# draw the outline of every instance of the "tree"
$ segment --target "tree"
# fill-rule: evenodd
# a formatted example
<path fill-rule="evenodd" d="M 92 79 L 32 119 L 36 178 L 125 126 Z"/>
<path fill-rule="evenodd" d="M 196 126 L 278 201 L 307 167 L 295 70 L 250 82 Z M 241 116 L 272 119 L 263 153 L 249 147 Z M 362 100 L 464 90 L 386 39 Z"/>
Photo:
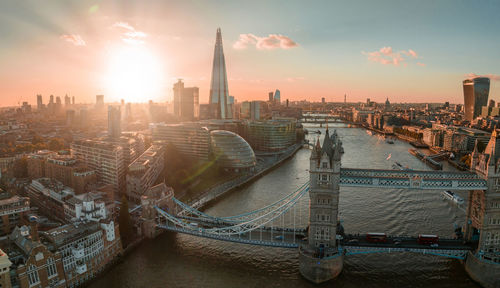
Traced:
<path fill-rule="evenodd" d="M 13 165 L 13 169 L 14 177 L 19 178 L 24 178 L 28 177 L 27 164 L 27 159 L 28 158 L 24 157 L 23 158 L 16 160 Z"/>
<path fill-rule="evenodd" d="M 59 138 L 54 138 L 52 139 L 51 139 L 48 145 L 49 150 L 54 151 L 58 151 L 64 148 L 64 140 Z"/>
<path fill-rule="evenodd" d="M 130 243 L 132 241 L 133 235 L 133 229 L 130 217 L 128 202 L 128 201 L 124 194 L 121 201 L 119 217 L 118 219 L 120 234 L 122 242 L 123 247 L 127 247 Z"/>

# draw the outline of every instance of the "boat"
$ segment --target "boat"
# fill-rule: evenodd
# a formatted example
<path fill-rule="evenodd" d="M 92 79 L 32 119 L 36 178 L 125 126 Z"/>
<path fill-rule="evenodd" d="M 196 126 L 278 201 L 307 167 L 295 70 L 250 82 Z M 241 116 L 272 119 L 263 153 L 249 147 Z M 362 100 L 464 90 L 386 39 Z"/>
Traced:
<path fill-rule="evenodd" d="M 454 202 L 461 205 L 462 204 L 464 204 L 464 199 L 460 197 L 460 196 L 453 192 L 448 190 L 444 191 L 442 193 L 445 198 Z"/>
<path fill-rule="evenodd" d="M 404 171 L 407 170 L 413 170 L 407 167 L 405 167 L 398 162 L 396 162 L 392 165 L 393 169 L 395 169 Z"/>

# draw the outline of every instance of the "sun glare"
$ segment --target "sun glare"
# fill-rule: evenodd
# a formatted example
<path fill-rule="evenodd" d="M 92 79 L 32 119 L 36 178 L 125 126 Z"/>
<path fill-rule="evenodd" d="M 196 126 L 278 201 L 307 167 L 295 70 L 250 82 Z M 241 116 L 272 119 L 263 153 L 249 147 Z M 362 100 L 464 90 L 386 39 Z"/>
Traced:
<path fill-rule="evenodd" d="M 163 76 L 162 66 L 159 60 L 148 48 L 141 46 L 131 46 L 127 47 L 122 47 L 114 50 L 109 57 L 108 69 L 104 82 L 105 87 L 110 98 L 116 100 L 123 99 L 128 102 L 146 102 L 151 99 L 156 99 L 161 96 Z"/>

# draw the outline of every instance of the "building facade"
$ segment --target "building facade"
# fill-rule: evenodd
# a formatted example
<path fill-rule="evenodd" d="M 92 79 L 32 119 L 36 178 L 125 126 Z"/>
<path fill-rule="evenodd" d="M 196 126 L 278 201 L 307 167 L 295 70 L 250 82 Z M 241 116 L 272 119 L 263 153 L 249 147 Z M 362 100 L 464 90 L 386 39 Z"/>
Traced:
<path fill-rule="evenodd" d="M 478 77 L 471 79 L 467 79 L 463 81 L 464 102 L 465 114 L 465 119 L 469 121 L 473 120 L 481 114 L 481 110 L 483 106 L 487 106 L 490 84 L 490 79 L 485 77 Z"/>
<path fill-rule="evenodd" d="M 109 184 L 113 186 L 115 193 L 121 193 L 125 191 L 126 164 L 124 157 L 124 152 L 122 147 L 101 141 L 91 140 L 80 140 L 78 141 L 74 141 L 71 145 L 71 151 L 73 156 L 84 161 L 90 169 L 96 171 L 97 180 L 105 184 Z"/>
<path fill-rule="evenodd" d="M 139 204 L 141 197 L 147 189 L 148 190 L 155 183 L 162 172 L 164 167 L 165 155 L 165 145 L 156 145 L 154 144 L 133 162 L 129 165 L 126 178 L 127 186 L 127 194 L 128 198 L 133 200 Z"/>
<path fill-rule="evenodd" d="M 179 151 L 181 153 L 187 157 L 198 160 L 205 161 L 209 160 L 210 146 L 210 135 L 209 130 L 198 123 L 190 122 L 178 124 L 168 124 L 160 123 L 150 124 L 153 141 L 162 141 L 173 144 Z"/>
<path fill-rule="evenodd" d="M 177 83 L 175 83 L 173 88 L 174 96 L 174 114 L 184 120 L 191 121 L 199 118 L 200 114 L 199 109 L 199 87 L 184 87 L 184 84 L 180 78 Z"/>
<path fill-rule="evenodd" d="M 210 97 L 209 102 L 212 104 L 217 104 L 216 108 L 217 110 L 217 119 L 227 119 L 231 117 L 228 112 L 228 99 L 229 95 L 226 69 L 221 32 L 221 28 L 218 28 L 216 34 L 216 41 L 214 51 L 213 66 L 212 71 L 210 91 Z"/>
<path fill-rule="evenodd" d="M 292 145 L 296 142 L 296 121 L 293 119 L 282 119 L 278 120 L 258 121 L 251 121 L 246 124 L 244 137 L 255 151 L 270 151 L 268 152 L 279 151 L 285 149 Z"/>
<path fill-rule="evenodd" d="M 29 211 L 30 207 L 30 199 L 27 197 L 21 197 L 16 195 L 12 196 L 5 192 L 0 190 L 0 236 L 9 235 L 16 226 L 20 226 L 24 221 L 26 215 Z"/>

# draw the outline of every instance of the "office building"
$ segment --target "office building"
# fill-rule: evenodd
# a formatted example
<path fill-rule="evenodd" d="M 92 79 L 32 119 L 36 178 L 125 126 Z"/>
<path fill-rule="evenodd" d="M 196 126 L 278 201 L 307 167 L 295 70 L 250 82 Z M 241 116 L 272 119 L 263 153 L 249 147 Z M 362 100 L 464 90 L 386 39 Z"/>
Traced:
<path fill-rule="evenodd" d="M 179 152 L 186 156 L 196 160 L 207 161 L 209 156 L 210 144 L 210 137 L 209 130 L 198 123 L 190 122 L 185 122 L 187 123 L 175 124 L 155 123 L 150 125 L 153 141 L 164 141 L 172 144 L 177 148 Z"/>
<path fill-rule="evenodd" d="M 50 157 L 57 155 L 57 154 L 58 153 L 47 150 L 41 150 L 27 156 L 27 167 L 28 177 L 33 179 L 46 177 L 46 160 Z"/>
<path fill-rule="evenodd" d="M 91 279 L 95 277 L 106 268 L 109 263 L 122 253 L 122 246 L 118 228 L 111 219 L 103 219 L 98 222 L 83 222 L 64 225 L 47 231 L 42 234 L 44 242 L 50 250 L 59 252 L 62 256 L 62 261 L 67 287 L 75 287 L 82 286 Z"/>
<path fill-rule="evenodd" d="M 278 120 L 258 121 L 251 121 L 246 124 L 245 138 L 255 151 L 267 151 L 271 152 L 278 151 L 285 149 L 292 145 L 296 142 L 296 119 L 276 119 Z"/>
<path fill-rule="evenodd" d="M 80 140 L 72 142 L 71 146 L 71 151 L 73 156 L 82 160 L 87 164 L 89 168 L 95 171 L 99 182 L 112 185 L 115 193 L 119 193 L 124 192 L 125 188 L 126 165 L 123 148 L 117 145 L 97 140 Z"/>
<path fill-rule="evenodd" d="M 274 103 L 278 105 L 282 104 L 281 103 L 280 90 L 276 89 L 275 93 L 274 94 Z"/>
<path fill-rule="evenodd" d="M 52 218 L 63 222 L 65 218 L 64 207 L 64 202 L 68 199 L 74 196 L 74 191 L 69 187 L 65 186 L 59 181 L 55 179 L 45 178 L 41 178 L 35 179 L 27 186 L 27 195 L 29 196 L 32 206 L 38 207 L 39 212 Z"/>
<path fill-rule="evenodd" d="M 43 109 L 43 99 L 41 94 L 38 94 L 37 97 L 37 110 L 39 110 L 39 111 Z"/>
<path fill-rule="evenodd" d="M 108 106 L 108 136 L 112 138 L 119 138 L 121 135 L 121 107 L 119 106 Z"/>
<path fill-rule="evenodd" d="M 273 102 L 274 96 L 273 97 L 273 92 L 272 91 L 268 93 L 268 102 Z"/>
<path fill-rule="evenodd" d="M 96 109 L 100 109 L 104 108 L 104 95 L 96 95 Z"/>
<path fill-rule="evenodd" d="M 71 104 L 71 98 L 67 95 L 65 95 L 64 99 L 64 103 L 65 107 L 69 107 Z"/>
<path fill-rule="evenodd" d="M 164 167 L 165 155 L 165 146 L 153 144 L 150 148 L 146 150 L 143 154 L 129 165 L 126 178 L 127 190 L 127 196 L 132 200 L 139 204 L 142 195 L 155 183 L 162 172 Z"/>
<path fill-rule="evenodd" d="M 227 76 L 223 48 L 221 32 L 221 28 L 217 28 L 216 39 L 214 53 L 213 64 L 211 80 L 210 93 L 210 97 L 209 102 L 212 104 L 218 104 L 213 108 L 216 108 L 217 119 L 228 119 L 231 115 L 228 114 L 228 100 L 229 94 L 228 89 Z"/>
<path fill-rule="evenodd" d="M 463 81 L 464 102 L 465 112 L 465 120 L 472 121 L 481 114 L 481 110 L 483 106 L 487 106 L 490 84 L 490 79 L 485 77 L 476 77 L 478 78 L 467 79 Z"/>
<path fill-rule="evenodd" d="M 48 157 L 45 166 L 45 177 L 55 179 L 59 181 L 64 185 L 73 188 L 77 195 L 87 192 L 90 188 L 89 186 L 96 183 L 97 179 L 95 171 L 88 168 L 84 162 L 72 156 L 66 155 L 57 155 Z"/>
<path fill-rule="evenodd" d="M 8 193 L 3 191 L 0 188 L 0 236 L 9 235 L 16 226 L 20 226 L 23 222 L 26 215 L 29 211 L 30 207 L 30 199 L 26 197 L 21 197 L 16 195 L 12 196 Z"/>
<path fill-rule="evenodd" d="M 184 87 L 184 84 L 180 78 L 177 83 L 175 83 L 173 88 L 174 96 L 174 114 L 184 120 L 193 120 L 199 118 L 199 87 Z"/>
<path fill-rule="evenodd" d="M 74 126 L 75 122 L 75 110 L 74 110 L 71 109 L 66 111 L 66 124 L 69 128 L 70 127 Z"/>

